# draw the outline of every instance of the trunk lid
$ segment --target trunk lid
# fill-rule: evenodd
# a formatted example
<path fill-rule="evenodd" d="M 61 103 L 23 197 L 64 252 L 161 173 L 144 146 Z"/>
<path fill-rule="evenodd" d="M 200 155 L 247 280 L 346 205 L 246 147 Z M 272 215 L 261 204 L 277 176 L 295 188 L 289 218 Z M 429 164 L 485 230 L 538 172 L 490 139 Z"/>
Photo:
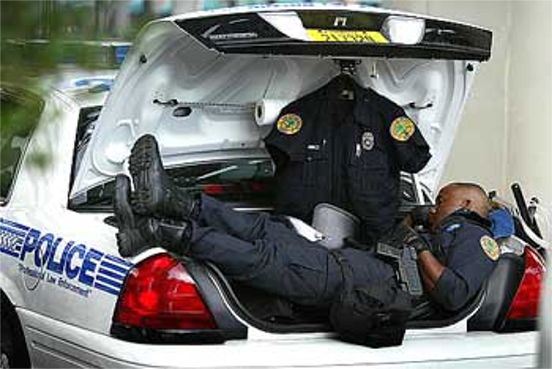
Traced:
<path fill-rule="evenodd" d="M 490 57 L 491 32 L 476 27 L 428 17 L 373 8 L 305 5 L 301 6 L 260 6 L 196 13 L 162 19 L 151 23 L 142 30 L 120 70 L 75 177 L 71 199 L 112 179 L 116 174 L 124 172 L 130 149 L 137 137 L 152 132 L 158 139 L 165 164 L 171 166 L 206 160 L 232 153 L 264 150 L 263 137 L 268 133 L 280 110 L 289 103 L 322 86 L 342 71 L 335 60 L 354 60 L 356 64 L 355 78 L 360 85 L 371 88 L 402 106 L 417 123 L 431 147 L 433 158 L 417 176 L 420 182 L 433 192 L 439 183 L 478 64 Z"/>

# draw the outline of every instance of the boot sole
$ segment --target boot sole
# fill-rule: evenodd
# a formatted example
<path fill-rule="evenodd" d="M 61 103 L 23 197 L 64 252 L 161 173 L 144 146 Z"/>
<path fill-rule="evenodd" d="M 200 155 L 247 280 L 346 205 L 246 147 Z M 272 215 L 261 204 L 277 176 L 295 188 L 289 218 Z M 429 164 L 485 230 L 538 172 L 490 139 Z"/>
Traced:
<path fill-rule="evenodd" d="M 140 214 L 155 214 L 155 205 L 162 199 L 162 193 L 156 191 L 155 178 L 160 178 L 162 167 L 158 146 L 155 138 L 151 135 L 144 135 L 137 140 L 131 151 L 131 155 L 129 161 L 129 169 L 134 181 L 135 189 L 133 200 L 133 209 Z M 155 167 L 161 166 L 160 168 Z"/>

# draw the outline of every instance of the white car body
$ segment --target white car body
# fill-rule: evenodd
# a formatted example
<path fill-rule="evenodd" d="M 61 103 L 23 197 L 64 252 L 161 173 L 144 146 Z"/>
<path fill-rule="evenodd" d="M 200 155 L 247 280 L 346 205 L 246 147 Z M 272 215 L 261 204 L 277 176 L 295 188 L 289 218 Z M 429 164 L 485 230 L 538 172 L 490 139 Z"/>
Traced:
<path fill-rule="evenodd" d="M 210 160 L 222 154 L 217 149 L 244 146 L 254 152 L 261 149 L 262 127 L 256 128 L 251 108 L 259 99 L 291 101 L 320 86 L 337 72 L 330 59 L 310 58 L 264 59 L 260 57 L 220 56 L 192 41 L 192 37 L 174 25 L 175 20 L 222 13 L 217 12 L 170 18 L 155 22 L 142 34 L 118 75 L 77 173 L 72 174 L 72 170 L 77 123 L 82 108 L 104 104 L 105 93 L 86 93 L 66 85 L 48 95 L 41 121 L 31 139 L 7 204 L 0 208 L 3 234 L 0 258 L 0 287 L 14 306 L 21 324 L 32 365 L 36 367 L 138 367 L 219 368 L 364 368 L 369 367 L 434 368 L 518 368 L 535 366 L 538 348 L 538 334 L 534 331 L 518 333 L 467 332 L 467 317 L 452 325 L 442 328 L 408 329 L 402 346 L 376 349 L 340 342 L 329 333 L 269 333 L 255 327 L 235 313 L 235 318 L 247 326 L 248 338 L 202 345 L 133 343 L 112 336 L 110 330 L 119 292 L 125 276 L 133 265 L 162 250 L 154 249 L 127 260 L 119 259 L 115 235 L 118 230 L 104 221 L 111 213 L 78 212 L 68 208 L 68 198 L 77 198 L 93 187 L 112 179 L 115 174 L 124 172 L 129 150 L 136 138 L 147 132 L 154 132 L 160 140 L 165 163 L 169 166 L 200 160 Z M 359 68 L 358 78 L 401 105 L 431 101 L 434 109 L 408 111 L 416 120 L 431 146 L 434 158 L 417 178 L 431 195 L 439 181 L 474 74 L 464 72 L 468 65 L 478 63 L 461 60 L 435 61 L 367 58 Z M 199 110 L 193 127 L 183 128 L 162 107 L 149 104 L 154 99 L 167 100 L 176 94 L 184 101 L 226 103 L 227 107 Z M 50 152 L 51 163 L 44 168 L 34 167 L 29 159 L 33 152 Z M 293 12 L 295 7 L 254 8 L 270 19 L 270 12 Z M 139 60 L 146 53 L 150 64 L 140 70 Z M 371 69 L 376 67 L 379 78 L 370 78 Z M 377 12 L 382 10 L 359 7 L 358 11 Z M 250 71 L 240 77 L 230 71 Z M 201 77 L 209 72 L 208 85 Z M 320 7 L 329 11 L 340 7 Z M 248 12 L 244 9 L 227 13 Z"/>

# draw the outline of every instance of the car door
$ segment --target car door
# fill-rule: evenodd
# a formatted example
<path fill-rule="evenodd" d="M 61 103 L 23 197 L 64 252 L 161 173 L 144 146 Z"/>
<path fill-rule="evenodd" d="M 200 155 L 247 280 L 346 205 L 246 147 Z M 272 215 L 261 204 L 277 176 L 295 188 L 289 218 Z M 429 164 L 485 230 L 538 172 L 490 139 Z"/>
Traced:
<path fill-rule="evenodd" d="M 24 327 L 46 340 L 43 333 L 48 331 L 47 318 L 107 334 L 110 326 L 110 314 L 113 310 L 122 282 L 132 263 L 118 258 L 114 234 L 115 229 L 103 222 L 105 214 L 80 214 L 67 208 L 68 196 L 77 126 L 82 108 L 78 101 L 59 91 L 55 91 L 48 95 L 39 122 L 31 135 L 27 136 L 26 147 L 17 166 L 17 177 L 10 183 L 8 201 L 2 210 L 3 231 L 14 239 L 15 245 L 10 254 L 3 252 L 3 272 L 13 292 L 13 303 L 20 308 L 20 316 Z M 26 325 L 27 319 L 37 318 L 31 326 Z"/>

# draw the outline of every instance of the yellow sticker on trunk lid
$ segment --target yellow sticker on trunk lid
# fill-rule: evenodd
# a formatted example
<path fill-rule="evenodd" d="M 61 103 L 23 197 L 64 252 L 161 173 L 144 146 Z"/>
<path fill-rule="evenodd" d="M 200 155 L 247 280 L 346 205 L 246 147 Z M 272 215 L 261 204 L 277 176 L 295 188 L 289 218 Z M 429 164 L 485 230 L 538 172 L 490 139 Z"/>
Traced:
<path fill-rule="evenodd" d="M 379 31 L 363 31 L 359 30 L 355 31 L 333 30 L 317 29 L 307 29 L 307 34 L 310 40 L 316 42 L 340 42 L 363 43 L 388 43 L 388 40 Z"/>

